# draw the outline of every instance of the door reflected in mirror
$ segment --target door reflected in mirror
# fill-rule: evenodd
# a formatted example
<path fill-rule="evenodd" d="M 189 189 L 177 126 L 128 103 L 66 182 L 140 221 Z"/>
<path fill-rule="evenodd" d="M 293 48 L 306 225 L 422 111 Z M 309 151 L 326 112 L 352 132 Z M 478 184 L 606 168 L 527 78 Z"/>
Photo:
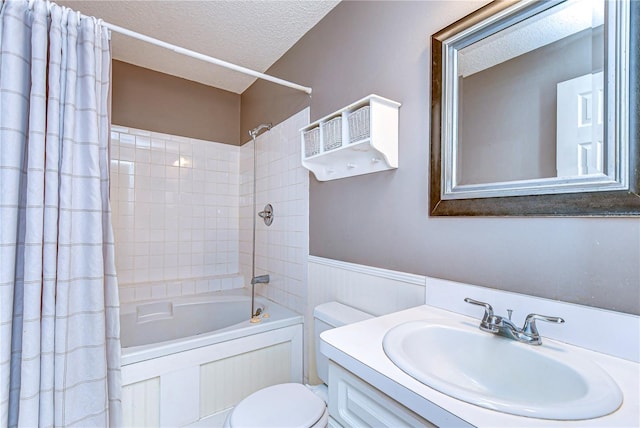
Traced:
<path fill-rule="evenodd" d="M 603 120 L 604 116 L 603 91 L 603 71 L 583 75 L 558 83 L 557 87 L 556 134 L 556 176 L 563 177 L 594 175 L 600 175 L 604 173 L 604 133 Z"/>

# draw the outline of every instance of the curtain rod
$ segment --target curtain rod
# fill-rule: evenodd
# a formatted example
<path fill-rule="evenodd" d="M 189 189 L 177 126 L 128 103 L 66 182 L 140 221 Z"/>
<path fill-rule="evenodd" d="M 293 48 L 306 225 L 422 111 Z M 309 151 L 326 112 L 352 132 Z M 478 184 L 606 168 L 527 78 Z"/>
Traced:
<path fill-rule="evenodd" d="M 242 73 L 261 79 L 266 80 L 284 86 L 305 92 L 310 95 L 312 92 L 312 88 L 303 86 L 292 82 L 269 75 L 212 57 L 184 48 L 132 31 L 122 27 L 102 21 L 101 25 L 110 30 L 157 46 L 171 50 L 174 52 L 233 70 Z"/>

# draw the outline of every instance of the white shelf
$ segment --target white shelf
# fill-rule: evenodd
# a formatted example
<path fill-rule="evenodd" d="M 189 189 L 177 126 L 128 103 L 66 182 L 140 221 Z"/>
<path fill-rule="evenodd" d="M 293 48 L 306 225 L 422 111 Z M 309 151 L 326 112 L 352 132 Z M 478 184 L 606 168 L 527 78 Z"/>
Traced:
<path fill-rule="evenodd" d="M 398 168 L 398 110 L 401 104 L 375 95 L 370 95 L 301 129 L 302 161 L 303 166 L 313 172 L 319 181 L 325 181 Z M 349 121 L 350 115 L 365 106 L 369 106 L 369 119 L 367 123 L 369 136 L 355 141 L 351 141 Z M 341 145 L 327 150 L 324 149 L 325 142 L 331 136 L 325 135 L 324 125 L 334 118 L 341 118 L 342 122 Z M 305 143 L 305 132 L 319 127 L 319 153 L 306 156 Z"/>

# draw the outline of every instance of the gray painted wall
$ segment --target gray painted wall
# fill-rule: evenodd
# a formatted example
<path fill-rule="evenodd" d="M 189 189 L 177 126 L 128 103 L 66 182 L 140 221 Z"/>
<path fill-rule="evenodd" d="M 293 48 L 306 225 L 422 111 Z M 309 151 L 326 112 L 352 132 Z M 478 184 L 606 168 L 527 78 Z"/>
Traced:
<path fill-rule="evenodd" d="M 279 122 L 307 105 L 311 106 L 312 121 L 373 92 L 400 102 L 399 170 L 320 183 L 312 176 L 310 186 L 310 254 L 318 256 L 426 275 L 631 313 L 640 314 L 640 218 L 434 218 L 427 215 L 430 97 L 430 35 L 481 6 L 481 2 L 426 1 L 422 2 L 345 2 L 340 4 L 278 61 L 268 73 L 313 87 L 312 98 L 260 81 L 242 94 L 242 134 L 262 121 Z"/>
<path fill-rule="evenodd" d="M 556 141 L 557 83 L 590 73 L 603 70 L 604 51 L 602 26 L 594 32 L 590 29 L 539 48 L 510 60 L 461 79 L 462 99 L 460 137 L 458 142 L 459 184 L 471 184 L 552 177 L 556 177 Z"/>
<path fill-rule="evenodd" d="M 124 126 L 234 145 L 240 145 L 239 131 L 240 127 L 240 95 L 202 84 L 115 60 L 112 63 L 112 123 Z"/>

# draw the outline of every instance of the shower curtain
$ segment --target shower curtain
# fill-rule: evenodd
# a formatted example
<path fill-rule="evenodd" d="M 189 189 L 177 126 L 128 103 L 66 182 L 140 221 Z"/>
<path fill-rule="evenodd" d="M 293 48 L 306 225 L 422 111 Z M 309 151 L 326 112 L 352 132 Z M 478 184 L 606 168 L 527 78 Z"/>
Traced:
<path fill-rule="evenodd" d="M 119 313 L 113 239 L 108 196 L 109 176 L 108 138 L 109 134 L 108 102 L 110 55 L 108 33 L 96 20 L 41 0 L 0 0 L 0 394 L 0 426 L 121 426 Z"/>

